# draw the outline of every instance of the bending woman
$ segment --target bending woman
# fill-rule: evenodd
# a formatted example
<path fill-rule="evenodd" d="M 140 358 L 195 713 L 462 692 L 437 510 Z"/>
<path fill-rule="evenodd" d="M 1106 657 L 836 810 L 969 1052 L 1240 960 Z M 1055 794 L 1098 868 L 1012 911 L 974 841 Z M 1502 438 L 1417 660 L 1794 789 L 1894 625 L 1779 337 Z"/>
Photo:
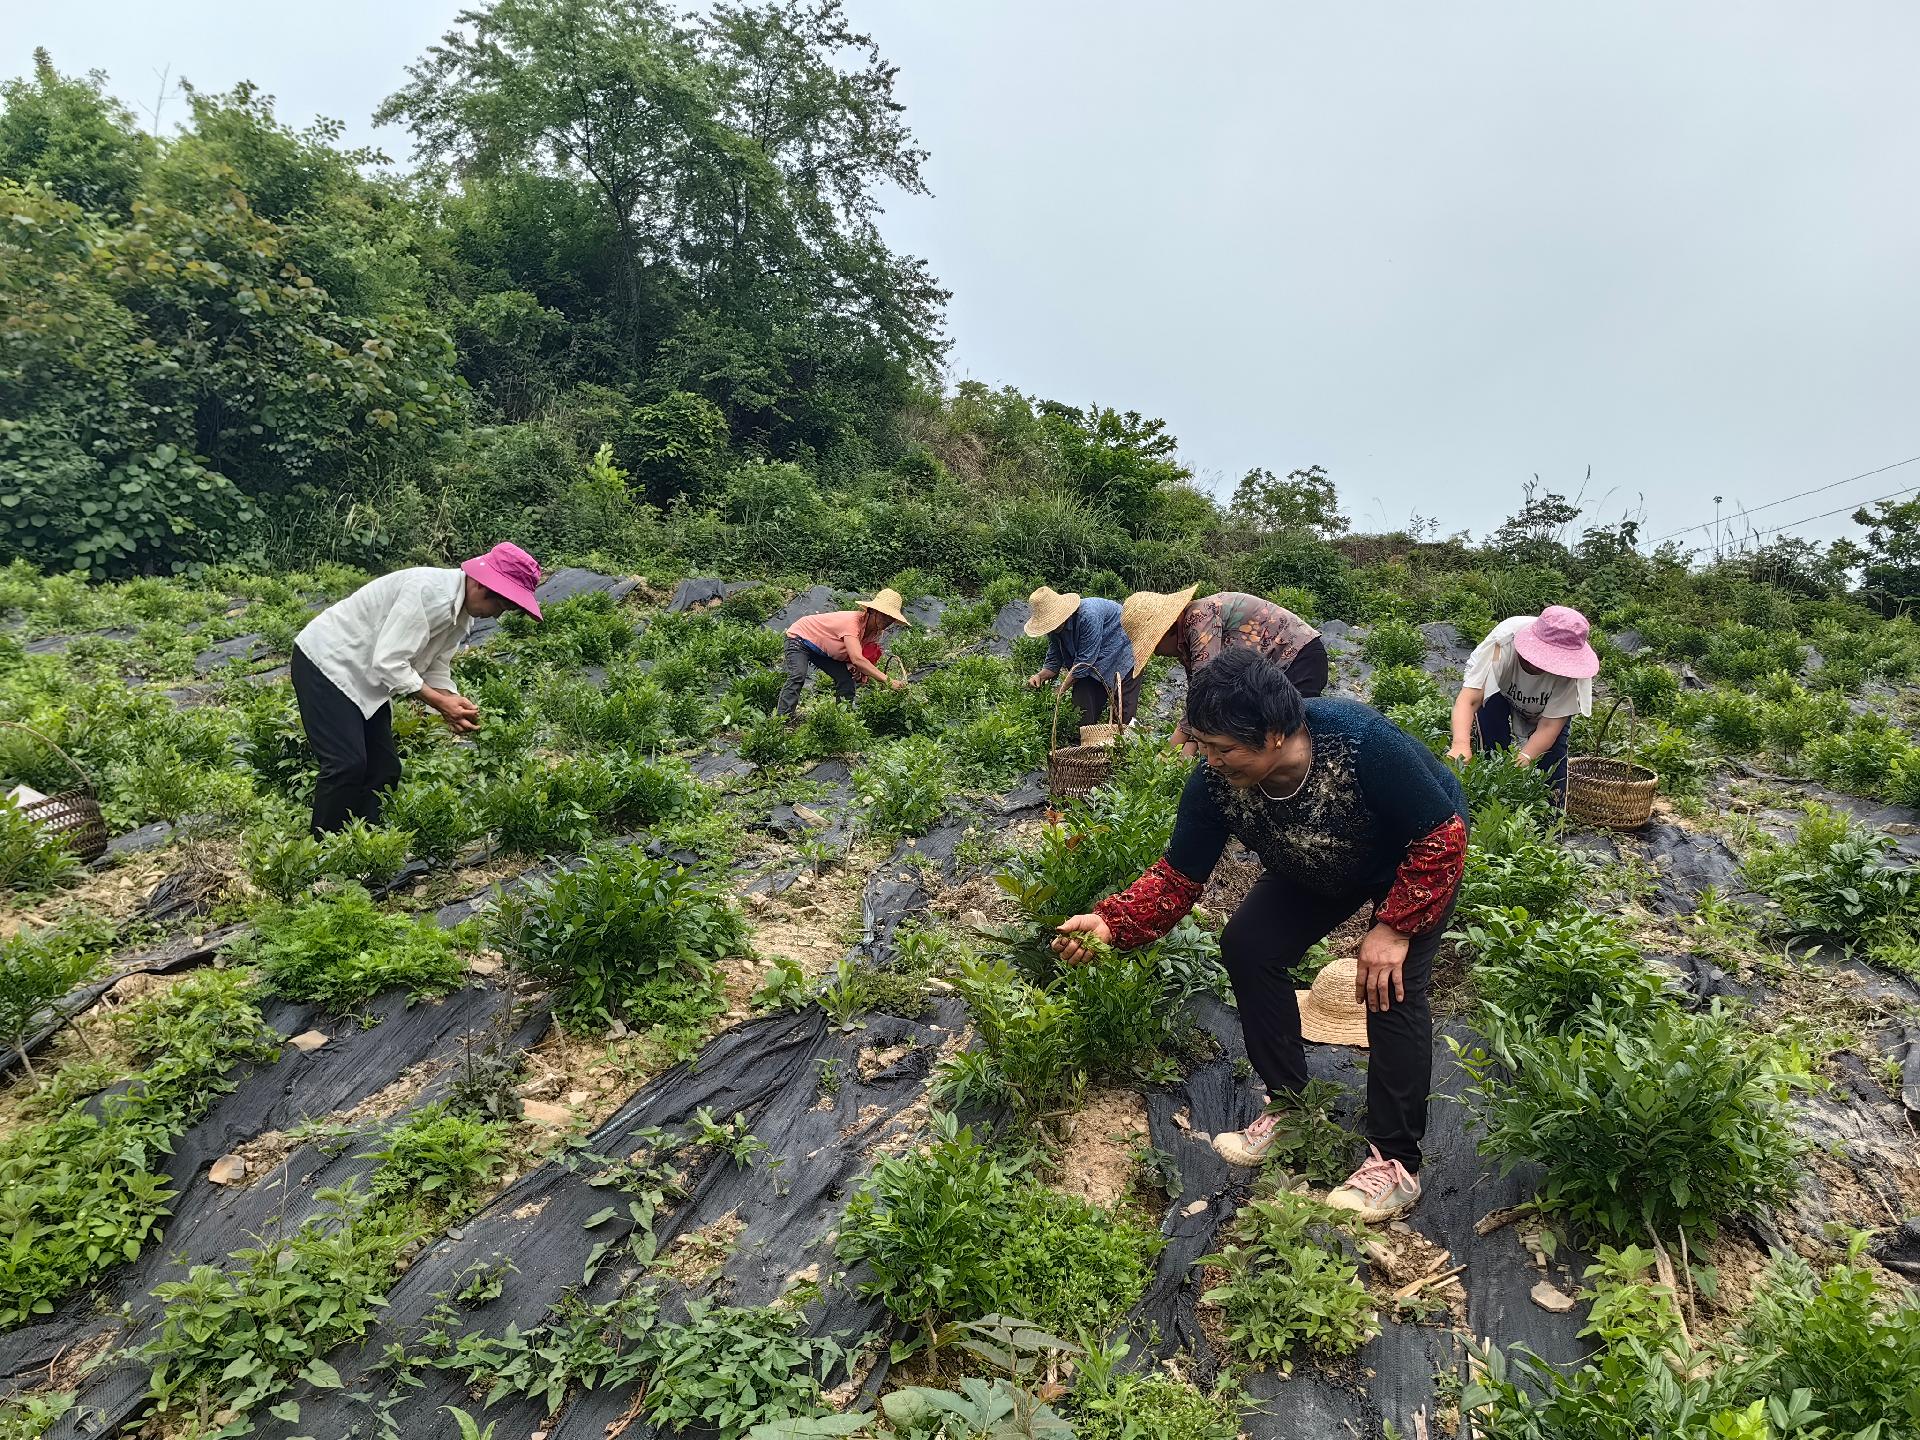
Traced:
<path fill-rule="evenodd" d="M 792 716 L 811 670 L 818 668 L 830 676 L 838 698 L 851 703 L 856 697 L 856 676 L 888 682 L 894 689 L 905 689 L 905 681 L 887 678 L 865 651 L 877 647 L 878 637 L 894 624 L 910 625 L 902 613 L 902 596 L 891 588 L 880 590 L 872 599 L 856 602 L 856 609 L 801 617 L 786 629 L 783 661 L 786 677 L 776 705 L 776 714 Z"/>
<path fill-rule="evenodd" d="M 1511 747 L 1514 762 L 1542 769 L 1558 803 L 1565 804 L 1569 718 L 1591 715 L 1592 681 L 1600 662 L 1589 642 L 1589 623 L 1579 610 L 1551 605 L 1537 617 L 1519 616 L 1500 623 L 1471 654 L 1452 714 L 1449 759 L 1465 760 L 1473 754 L 1475 732 L 1483 749 Z"/>
<path fill-rule="evenodd" d="M 1458 779 L 1427 747 L 1363 704 L 1343 699 L 1303 699 L 1278 666 L 1252 650 L 1229 650 L 1196 674 L 1189 689 L 1185 727 L 1206 758 L 1186 783 L 1167 853 L 1127 890 L 1064 922 L 1053 948 L 1072 964 L 1092 958 L 1081 935 L 1130 950 L 1164 937 L 1196 903 L 1230 835 L 1258 854 L 1266 870 L 1224 929 L 1221 955 L 1234 987 L 1247 1053 L 1275 1109 L 1212 1143 L 1232 1164 L 1259 1165 L 1272 1147 L 1279 1119 L 1309 1079 L 1292 972 L 1306 951 L 1364 905 L 1373 915 L 1357 959 L 1356 998 L 1367 1007 L 1367 1159 L 1326 1201 L 1372 1222 L 1403 1214 L 1416 1203 L 1432 1076 L 1431 967 L 1456 898 L 1467 846 L 1466 808 Z"/>

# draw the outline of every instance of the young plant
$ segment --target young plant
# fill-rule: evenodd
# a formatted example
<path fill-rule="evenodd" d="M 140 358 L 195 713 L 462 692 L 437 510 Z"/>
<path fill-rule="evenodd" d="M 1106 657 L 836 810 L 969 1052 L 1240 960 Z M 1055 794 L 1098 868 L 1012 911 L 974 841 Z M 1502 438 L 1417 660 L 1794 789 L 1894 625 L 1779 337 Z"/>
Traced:
<path fill-rule="evenodd" d="M 854 711 L 849 707 L 834 700 L 822 699 L 810 703 L 801 722 L 792 734 L 795 758 L 822 759 L 852 755 L 864 749 L 870 738 Z"/>
<path fill-rule="evenodd" d="M 100 973 L 112 936 L 112 925 L 81 915 L 56 928 L 40 931 L 22 929 L 0 941 L 0 1047 L 14 1049 L 29 1077 L 35 1073 L 25 1046 L 42 1014 L 56 1002 Z"/>
<path fill-rule="evenodd" d="M 1068 1001 L 1031 985 L 1003 960 L 965 962 L 954 985 L 968 1004 L 979 1046 L 952 1057 L 941 1070 L 935 1085 L 940 1094 L 956 1105 L 1008 1103 L 1023 1124 L 1034 1124 L 1066 1111 L 1085 1084 L 1080 1041 Z"/>
<path fill-rule="evenodd" d="M 1224 1278 L 1202 1297 L 1224 1311 L 1227 1340 L 1237 1354 L 1256 1364 L 1275 1363 L 1288 1371 L 1301 1349 L 1332 1357 L 1352 1353 L 1379 1332 L 1378 1322 L 1370 1298 L 1341 1242 L 1343 1231 L 1338 1214 L 1303 1195 L 1281 1189 L 1268 1198 L 1250 1201 L 1234 1220 L 1225 1248 L 1198 1263 L 1219 1267 Z"/>
<path fill-rule="evenodd" d="M 606 1027 L 616 1019 L 640 1025 L 695 1026 L 722 1003 L 715 961 L 737 952 L 745 939 L 742 921 L 725 894 L 691 870 L 632 848 L 598 851 L 575 869 L 562 871 L 501 899 L 491 928 L 499 946 L 530 974 L 552 988 L 555 1019 L 575 1033 Z"/>
<path fill-rule="evenodd" d="M 289 998 L 318 1004 L 335 1013 L 346 1014 L 385 991 L 402 988 L 413 999 L 437 996 L 459 987 L 465 975 L 461 949 L 473 937 L 465 930 L 444 930 L 429 919 L 384 912 L 360 885 L 348 887 L 263 913 L 252 934 L 235 943 L 230 953 L 258 965 L 268 986 Z"/>
<path fill-rule="evenodd" d="M 1395 667 L 1419 667 L 1426 657 L 1427 649 L 1425 637 L 1417 626 L 1406 620 L 1384 620 L 1370 628 L 1362 644 L 1362 654 L 1369 663 L 1380 669 Z"/>
<path fill-rule="evenodd" d="M 1560 843 L 1559 826 L 1548 819 L 1550 812 L 1526 808 L 1517 809 L 1498 799 L 1473 813 L 1472 839 L 1461 884 L 1459 907 L 1464 915 L 1476 915 L 1490 910 L 1518 908 L 1539 919 L 1550 917 L 1572 901 L 1591 870 L 1583 856 Z"/>
<path fill-rule="evenodd" d="M 473 1212 L 496 1176 L 508 1166 L 511 1141 L 504 1125 L 457 1113 L 447 1104 L 435 1103 L 424 1107 L 387 1134 L 383 1146 L 360 1157 L 379 1161 L 370 1189 L 375 1199 L 413 1205 L 425 1212 L 457 1222 Z"/>
<path fill-rule="evenodd" d="M 676 1433 L 692 1428 L 714 1432 L 720 1440 L 738 1440 L 756 1425 L 792 1418 L 827 1413 L 821 1397 L 826 1374 L 847 1354 L 835 1338 L 803 1336 L 804 1317 L 798 1309 L 782 1305 L 748 1308 L 726 1307 L 701 1299 L 689 1302 L 686 1322 L 663 1327 L 650 1339 L 658 1359 L 645 1394 L 649 1419 Z"/>
<path fill-rule="evenodd" d="M 1582 910 L 1542 923 L 1518 908 L 1482 910 L 1452 934 L 1479 958 L 1472 977 L 1491 1018 L 1505 1029 L 1525 1033 L 1559 1033 L 1602 1016 L 1621 1024 L 1644 1021 L 1666 997 L 1663 986 L 1611 919 Z"/>
<path fill-rule="evenodd" d="M 71 850 L 44 826 L 29 816 L 10 798 L 0 795 L 0 893 L 40 894 L 55 888 L 79 870 L 79 862 Z"/>
<path fill-rule="evenodd" d="M 924 835 L 940 817 L 951 789 L 944 749 L 930 737 L 916 736 L 892 742 L 875 750 L 866 763 L 854 772 L 854 785 L 871 827 L 877 834 L 888 837 Z"/>
<path fill-rule="evenodd" d="M 411 835 L 410 853 L 434 865 L 447 865 L 482 832 L 480 817 L 475 813 L 465 790 L 448 780 L 420 780 L 403 783 L 386 797 L 382 818 L 393 831 Z"/>

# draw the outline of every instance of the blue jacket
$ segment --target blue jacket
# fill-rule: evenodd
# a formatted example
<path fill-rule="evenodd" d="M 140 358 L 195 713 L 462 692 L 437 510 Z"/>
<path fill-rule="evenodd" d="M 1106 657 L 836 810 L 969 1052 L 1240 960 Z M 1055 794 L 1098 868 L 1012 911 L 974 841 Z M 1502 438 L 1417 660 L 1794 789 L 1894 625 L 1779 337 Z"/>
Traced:
<path fill-rule="evenodd" d="M 1062 675 L 1072 670 L 1075 678 L 1095 678 L 1112 687 L 1117 673 L 1123 683 L 1131 675 L 1134 659 L 1132 647 L 1121 625 L 1121 604 L 1107 599 L 1088 596 L 1059 628 L 1051 632 L 1043 669 Z"/>

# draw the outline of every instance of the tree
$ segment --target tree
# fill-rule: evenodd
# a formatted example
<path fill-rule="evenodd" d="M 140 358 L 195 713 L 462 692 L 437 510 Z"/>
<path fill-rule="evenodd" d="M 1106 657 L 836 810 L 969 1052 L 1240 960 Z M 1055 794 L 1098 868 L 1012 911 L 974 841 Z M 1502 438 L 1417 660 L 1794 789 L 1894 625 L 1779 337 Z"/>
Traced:
<path fill-rule="evenodd" d="M 1108 509 L 1134 532 L 1147 519 L 1155 492 L 1190 479 L 1190 471 L 1176 461 L 1177 439 L 1167 432 L 1164 419 L 1147 420 L 1137 411 L 1120 412 L 1097 405 L 1086 411 L 1051 401 L 1040 404 L 1042 422 L 1054 448 L 1060 470 L 1081 496 Z"/>
<path fill-rule="evenodd" d="M 150 138 L 135 129 L 132 114 L 104 94 L 105 75 L 96 70 L 83 80 L 58 75 L 47 50 L 34 50 L 34 77 L 0 83 L 0 177 L 23 183 L 34 182 L 87 211 L 125 214 L 140 186 L 143 170 L 154 152 Z"/>
<path fill-rule="evenodd" d="M 1907 609 L 1920 595 L 1920 498 L 1897 501 L 1882 501 L 1853 513 L 1853 522 L 1867 528 L 1867 540 L 1862 564 L 1862 589 L 1877 604 L 1890 613 Z"/>
<path fill-rule="evenodd" d="M 1229 508 L 1232 515 L 1262 534 L 1301 529 L 1325 540 L 1349 530 L 1349 518 L 1339 511 L 1336 489 L 1321 465 L 1290 471 L 1283 480 L 1266 468 L 1251 469 L 1238 484 Z"/>

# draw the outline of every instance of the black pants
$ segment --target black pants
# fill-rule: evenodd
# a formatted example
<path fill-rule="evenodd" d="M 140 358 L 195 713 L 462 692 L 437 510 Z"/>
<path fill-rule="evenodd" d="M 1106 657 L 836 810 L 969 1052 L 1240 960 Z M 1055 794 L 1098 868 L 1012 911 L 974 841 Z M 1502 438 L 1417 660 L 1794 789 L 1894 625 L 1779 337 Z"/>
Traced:
<path fill-rule="evenodd" d="M 1292 971 L 1305 952 L 1376 896 L 1361 894 L 1332 898 L 1304 890 L 1268 873 L 1258 880 L 1226 926 L 1222 939 L 1222 959 L 1232 981 L 1249 1059 L 1275 1100 L 1304 1090 L 1309 1078 Z M 1405 996 L 1383 1012 L 1368 1012 L 1367 1137 L 1383 1156 L 1400 1161 L 1409 1171 L 1418 1173 L 1432 1082 L 1432 1025 L 1429 991 L 1433 961 L 1446 927 L 1445 920 L 1410 942 L 1403 973 Z"/>
<path fill-rule="evenodd" d="M 313 802 L 312 832 L 317 836 L 338 831 L 355 815 L 374 825 L 380 818 L 380 792 L 400 780 L 401 764 L 393 736 L 391 704 L 384 704 L 370 717 L 363 717 L 359 709 L 296 645 L 291 662 L 291 679 L 307 739 L 320 764 Z"/>
<path fill-rule="evenodd" d="M 1285 668 L 1285 672 L 1303 698 L 1319 697 L 1323 694 L 1329 679 L 1329 657 L 1321 639 L 1316 637 L 1300 649 Z"/>
<path fill-rule="evenodd" d="M 1484 701 L 1476 719 L 1476 727 L 1482 749 L 1503 748 L 1513 743 L 1513 714 L 1511 704 L 1504 694 L 1497 692 Z M 1567 783 L 1566 770 L 1572 721 L 1568 719 L 1551 747 L 1534 764 L 1545 775 L 1557 804 L 1565 806 Z"/>
<path fill-rule="evenodd" d="M 1081 725 L 1099 724 L 1110 703 L 1111 684 L 1082 674 L 1072 681 L 1071 697 L 1079 712 Z M 1136 718 L 1137 699 L 1140 687 L 1140 676 L 1132 676 L 1121 680 L 1121 715 L 1115 717 L 1115 723 L 1125 723 Z"/>
<path fill-rule="evenodd" d="M 840 700 L 850 703 L 856 699 L 856 682 L 854 672 L 847 662 L 831 658 L 796 637 L 788 636 L 785 641 L 783 664 L 786 677 L 777 702 L 776 713 L 784 716 L 793 714 L 811 669 L 818 668 L 830 676 L 836 695 Z"/>

